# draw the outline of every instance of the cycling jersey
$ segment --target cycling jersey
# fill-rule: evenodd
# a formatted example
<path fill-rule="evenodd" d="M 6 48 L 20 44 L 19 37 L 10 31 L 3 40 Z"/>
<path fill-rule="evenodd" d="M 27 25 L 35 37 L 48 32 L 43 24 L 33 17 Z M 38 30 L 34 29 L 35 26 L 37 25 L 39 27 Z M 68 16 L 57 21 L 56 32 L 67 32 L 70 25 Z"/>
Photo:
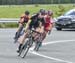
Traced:
<path fill-rule="evenodd" d="M 20 18 L 20 19 L 19 23 L 23 23 L 21 24 L 26 23 L 29 21 L 30 17 L 25 15 L 24 13 Z M 24 19 L 22 22 L 21 19 Z"/>
<path fill-rule="evenodd" d="M 31 18 L 31 21 L 29 25 L 29 29 L 31 29 L 33 26 L 33 28 L 37 28 L 39 26 L 38 15 L 40 14 L 36 13 L 38 14 L 34 14 Z"/>
<path fill-rule="evenodd" d="M 53 22 L 52 17 L 50 17 L 46 16 L 45 19 L 45 26 L 44 27 L 46 31 L 49 31 L 50 27 L 50 26 Z"/>
<path fill-rule="evenodd" d="M 43 27 L 45 25 L 45 21 L 44 17 L 39 17 L 38 19 L 42 24 Z"/>
<path fill-rule="evenodd" d="M 36 14 L 31 17 L 31 22 L 29 26 L 30 26 L 31 29 L 32 27 L 35 28 L 39 27 L 39 23 L 41 22 L 43 26 L 44 24 L 44 18 L 40 18 L 39 15 L 39 13 Z"/>

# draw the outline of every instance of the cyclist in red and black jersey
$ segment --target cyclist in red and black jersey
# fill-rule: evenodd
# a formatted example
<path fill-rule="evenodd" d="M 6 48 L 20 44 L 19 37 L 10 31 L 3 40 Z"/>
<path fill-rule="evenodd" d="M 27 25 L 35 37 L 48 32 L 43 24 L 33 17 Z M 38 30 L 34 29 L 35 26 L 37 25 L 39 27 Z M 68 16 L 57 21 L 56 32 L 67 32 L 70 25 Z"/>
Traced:
<path fill-rule="evenodd" d="M 20 19 L 18 23 L 19 23 L 19 26 L 17 30 L 14 38 L 16 39 L 17 37 L 16 36 L 19 31 L 21 28 L 21 27 L 25 26 L 23 25 L 26 24 L 29 20 L 30 18 L 29 13 L 30 15 L 29 11 L 25 11 L 25 13 L 21 15 Z"/>

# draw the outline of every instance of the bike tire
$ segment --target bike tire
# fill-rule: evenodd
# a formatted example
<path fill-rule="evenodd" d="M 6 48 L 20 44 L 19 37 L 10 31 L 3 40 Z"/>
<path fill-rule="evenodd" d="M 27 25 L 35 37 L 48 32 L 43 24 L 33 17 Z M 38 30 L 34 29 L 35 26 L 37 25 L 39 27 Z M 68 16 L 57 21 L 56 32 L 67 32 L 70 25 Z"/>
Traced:
<path fill-rule="evenodd" d="M 24 52 L 24 56 L 23 54 L 22 58 L 25 58 L 28 52 L 30 47 L 27 47 L 25 51 Z"/>
<path fill-rule="evenodd" d="M 26 42 L 22 47 L 20 50 L 18 57 L 19 56 L 22 54 L 23 50 L 25 50 L 27 48 L 28 42 L 27 40 Z"/>
<path fill-rule="evenodd" d="M 30 47 L 31 47 L 33 43 L 34 42 L 30 39 L 27 44 L 27 47 L 24 52 L 24 56 L 21 57 L 24 58 L 25 58 L 28 52 Z"/>
<path fill-rule="evenodd" d="M 38 51 L 40 47 L 40 42 L 37 42 L 34 49 L 36 51 Z"/>

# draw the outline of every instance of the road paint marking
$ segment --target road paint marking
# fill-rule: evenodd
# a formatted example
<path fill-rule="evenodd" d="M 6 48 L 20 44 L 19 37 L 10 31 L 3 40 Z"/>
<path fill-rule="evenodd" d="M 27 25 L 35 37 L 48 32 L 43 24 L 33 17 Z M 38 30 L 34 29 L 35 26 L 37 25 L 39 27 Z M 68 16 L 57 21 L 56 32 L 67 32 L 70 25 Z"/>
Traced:
<path fill-rule="evenodd" d="M 41 54 L 38 53 L 34 51 L 29 52 L 31 53 L 42 57 L 52 60 L 50 59 L 55 60 L 61 62 L 72 63 L 72 62 L 64 60 L 63 60 L 56 58 L 51 57 Z"/>
<path fill-rule="evenodd" d="M 46 42 L 42 44 L 43 46 L 46 45 L 58 43 L 70 42 L 75 41 L 75 40 L 57 40 L 59 41 L 54 41 Z"/>
<path fill-rule="evenodd" d="M 34 51 L 33 50 L 34 47 L 33 47 L 28 51 L 31 53 L 45 58 L 50 59 L 57 61 L 69 63 L 74 63 L 72 62 L 69 61 L 56 58 L 47 56 L 42 54 L 40 54 Z M 70 42 L 75 41 L 75 40 L 60 40 L 58 41 L 54 41 L 43 43 L 43 46 L 51 44 L 59 43 Z"/>

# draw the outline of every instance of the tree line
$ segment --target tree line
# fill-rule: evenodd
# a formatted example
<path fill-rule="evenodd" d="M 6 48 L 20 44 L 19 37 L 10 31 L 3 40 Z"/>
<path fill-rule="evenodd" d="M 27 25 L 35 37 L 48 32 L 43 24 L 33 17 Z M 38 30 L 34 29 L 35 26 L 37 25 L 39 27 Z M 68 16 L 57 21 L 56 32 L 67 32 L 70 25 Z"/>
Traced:
<path fill-rule="evenodd" d="M 63 4 L 68 3 L 66 4 L 71 3 L 75 3 L 75 0 L 0 0 L 0 5 L 16 5 L 29 4 Z"/>

